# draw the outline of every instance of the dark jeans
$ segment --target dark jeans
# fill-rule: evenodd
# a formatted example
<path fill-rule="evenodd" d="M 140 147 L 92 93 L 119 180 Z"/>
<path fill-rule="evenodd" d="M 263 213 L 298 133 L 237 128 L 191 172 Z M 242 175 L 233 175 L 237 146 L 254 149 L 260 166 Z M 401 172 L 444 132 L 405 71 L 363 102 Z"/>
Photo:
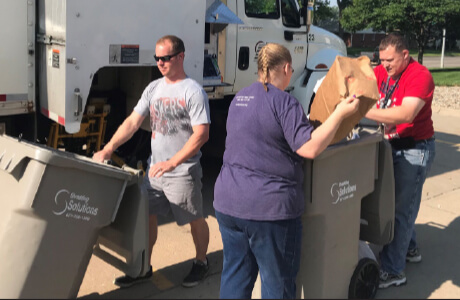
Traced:
<path fill-rule="evenodd" d="M 256 221 L 241 219 L 223 214 L 215 211 L 222 237 L 224 258 L 221 279 L 220 298 L 247 299 L 251 298 L 253 288 L 259 271 L 261 279 L 262 298 L 281 299 L 296 298 L 296 277 L 299 269 L 300 261 L 302 225 L 300 217 L 295 219 L 272 221 Z"/>
<path fill-rule="evenodd" d="M 425 142 L 419 143 L 412 149 L 398 150 L 392 149 L 395 180 L 395 218 L 394 237 L 391 243 L 385 245 L 380 255 L 381 265 L 381 269 L 391 274 L 399 274 L 404 271 L 406 263 L 405 258 L 408 251 L 417 247 L 416 240 L 416 235 L 414 227 L 421 203 L 423 185 L 433 162 L 435 155 L 435 141 L 432 139 Z"/>

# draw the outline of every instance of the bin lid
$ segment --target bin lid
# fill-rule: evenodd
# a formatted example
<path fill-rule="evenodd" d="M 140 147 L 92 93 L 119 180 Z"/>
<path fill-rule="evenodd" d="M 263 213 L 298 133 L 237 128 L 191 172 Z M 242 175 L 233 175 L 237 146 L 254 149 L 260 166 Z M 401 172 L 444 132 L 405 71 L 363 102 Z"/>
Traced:
<path fill-rule="evenodd" d="M 377 144 L 383 140 L 383 135 L 377 131 L 376 133 L 368 134 L 356 139 L 337 143 L 329 146 L 319 155 L 314 159 L 317 160 L 324 159 L 333 155 L 338 152 L 343 151 L 350 148 L 361 147 L 368 144 Z"/>
<path fill-rule="evenodd" d="M 0 169 L 5 171 L 11 173 L 20 162 L 25 159 L 30 159 L 38 161 L 48 165 L 70 168 L 81 169 L 87 172 L 95 173 L 100 175 L 112 177 L 125 180 L 132 180 L 133 174 L 117 167 L 96 162 L 90 158 L 72 153 L 54 149 L 46 146 L 15 138 L 10 137 L 6 135 L 0 135 Z"/>

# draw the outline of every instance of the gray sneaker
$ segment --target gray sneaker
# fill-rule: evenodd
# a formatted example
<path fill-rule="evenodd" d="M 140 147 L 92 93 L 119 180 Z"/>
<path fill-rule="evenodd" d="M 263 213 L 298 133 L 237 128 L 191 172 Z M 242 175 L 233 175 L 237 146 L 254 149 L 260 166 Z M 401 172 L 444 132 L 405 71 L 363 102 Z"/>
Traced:
<path fill-rule="evenodd" d="M 209 263 L 207 257 L 206 260 L 206 264 L 200 261 L 196 260 L 193 263 L 192 268 L 190 272 L 185 278 L 181 284 L 185 287 L 193 287 L 197 285 L 206 278 L 206 276 L 209 270 Z"/>
<path fill-rule="evenodd" d="M 407 280 L 405 275 L 404 272 L 401 273 L 397 275 L 391 274 L 382 270 L 380 270 L 380 278 L 379 287 L 380 289 L 387 288 L 393 285 L 398 286 L 406 284 Z"/>
<path fill-rule="evenodd" d="M 421 254 L 420 253 L 418 248 L 414 248 L 416 249 L 409 249 L 406 255 L 406 260 L 407 262 L 416 263 L 421 262 L 422 258 Z"/>

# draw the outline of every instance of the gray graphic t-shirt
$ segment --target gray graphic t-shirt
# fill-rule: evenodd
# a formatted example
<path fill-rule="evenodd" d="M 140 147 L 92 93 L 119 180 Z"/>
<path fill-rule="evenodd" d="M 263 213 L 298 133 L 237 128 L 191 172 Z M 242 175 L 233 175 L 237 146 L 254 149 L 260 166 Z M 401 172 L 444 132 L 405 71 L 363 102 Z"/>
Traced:
<path fill-rule="evenodd" d="M 164 78 L 159 79 L 152 82 L 147 86 L 134 110 L 142 116 L 150 116 L 150 126 L 152 130 L 151 143 L 152 154 L 151 155 L 151 165 L 169 159 L 182 149 L 185 144 L 193 133 L 192 126 L 210 123 L 209 101 L 206 93 L 200 85 L 194 80 L 189 77 L 175 84 L 167 84 Z M 172 177 L 188 175 L 193 167 L 198 163 L 201 156 L 200 150 L 196 155 L 180 165 L 174 171 L 163 174 L 166 177 Z"/>

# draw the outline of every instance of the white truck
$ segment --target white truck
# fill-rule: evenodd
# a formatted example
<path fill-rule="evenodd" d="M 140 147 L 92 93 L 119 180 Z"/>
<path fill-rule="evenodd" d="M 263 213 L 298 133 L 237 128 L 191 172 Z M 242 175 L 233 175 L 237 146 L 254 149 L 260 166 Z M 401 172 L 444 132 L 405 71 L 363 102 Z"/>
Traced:
<path fill-rule="evenodd" d="M 181 37 L 185 44 L 185 72 L 202 84 L 211 99 L 211 139 L 205 146 L 216 144 L 220 154 L 225 138 L 225 117 L 232 96 L 257 78 L 257 51 L 268 42 L 281 43 L 290 50 L 295 71 L 287 89 L 300 101 L 307 112 L 317 83 L 327 72 L 338 55 L 346 55 L 346 47 L 342 39 L 307 22 L 312 3 L 302 0 L 302 9 L 297 0 L 15 0 L 0 0 L 0 178 L 2 217 L 5 225 L 0 224 L 0 241 L 9 247 L 0 247 L 0 258 L 10 263 L 0 266 L 0 271 L 7 279 L 0 286 L 0 295 L 6 298 L 26 298 L 75 297 L 92 253 L 94 243 L 105 245 L 111 244 L 127 257 L 125 263 L 102 252 L 100 247 L 94 247 L 94 253 L 131 276 L 145 274 L 149 259 L 146 255 L 147 231 L 147 203 L 142 196 L 130 197 L 141 193 L 135 184 L 124 189 L 127 179 L 113 203 L 100 193 L 107 189 L 85 172 L 92 169 L 97 176 L 106 173 L 89 158 L 84 162 L 61 151 L 34 148 L 22 139 L 89 156 L 101 147 L 131 111 L 149 82 L 161 76 L 154 59 L 156 40 L 169 33 Z M 375 262 L 358 260 L 358 239 L 382 244 L 392 240 L 394 202 L 391 155 L 381 135 L 330 147 L 314 161 L 307 161 L 305 189 L 307 210 L 304 219 L 306 234 L 299 283 L 299 297 L 326 298 L 355 298 L 374 296 L 378 282 L 378 269 Z M 149 124 L 143 124 L 141 132 L 119 153 L 127 163 L 141 161 L 149 148 Z M 38 241 L 38 234 L 29 239 L 17 233 L 11 220 L 16 220 L 24 233 L 48 232 L 47 242 L 56 250 L 52 257 Z M 66 226 L 81 233 L 77 248 L 62 242 L 62 228 Z M 33 243 L 40 254 L 24 255 L 22 240 Z M 90 227 L 91 240 L 86 241 L 90 234 L 79 229 L 92 225 L 105 228 L 99 232 Z M 134 177 L 124 172 L 111 170 L 112 166 L 103 166 L 119 177 Z M 51 176 L 41 171 L 47 163 L 57 171 Z M 49 185 L 42 188 L 40 175 L 47 178 Z M 80 259 L 67 259 L 71 249 Z M 84 241 L 88 243 L 84 254 L 80 249 Z M 11 263 L 14 254 L 20 264 Z M 112 209 L 102 209 L 110 204 Z M 31 184 L 26 180 L 37 179 Z"/>
<path fill-rule="evenodd" d="M 212 119 L 217 121 L 211 133 L 210 143 L 225 138 L 225 126 L 219 126 L 219 119 L 224 118 L 230 97 L 256 79 L 258 50 L 267 42 L 284 44 L 291 52 L 295 71 L 288 88 L 307 109 L 316 83 L 325 74 L 337 55 L 346 55 L 346 46 L 340 38 L 320 28 L 306 24 L 307 0 L 302 10 L 297 0 L 226 0 L 135 0 L 1 0 L 0 8 L 0 132 L 56 147 L 62 147 L 71 152 L 89 155 L 104 143 L 133 108 L 147 83 L 161 76 L 153 58 L 156 40 L 167 33 L 182 37 L 186 46 L 185 69 L 188 75 L 204 85 L 211 100 Z M 130 148 L 129 155 L 135 155 L 136 149 Z M 147 122 L 141 128 L 149 130 Z"/>

